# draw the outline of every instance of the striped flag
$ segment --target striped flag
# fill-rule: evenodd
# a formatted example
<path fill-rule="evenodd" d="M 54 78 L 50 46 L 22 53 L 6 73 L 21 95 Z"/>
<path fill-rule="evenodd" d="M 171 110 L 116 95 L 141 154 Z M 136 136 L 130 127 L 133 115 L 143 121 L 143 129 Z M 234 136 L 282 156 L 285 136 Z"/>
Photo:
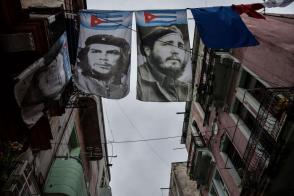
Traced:
<path fill-rule="evenodd" d="M 118 12 L 98 11 L 100 12 L 94 11 L 90 11 L 86 10 L 88 11 L 81 11 L 80 13 L 81 25 L 83 28 L 96 29 L 107 29 L 107 30 L 120 28 L 124 28 L 129 27 L 130 23 L 129 21 L 132 14 L 129 12 Z"/>
<path fill-rule="evenodd" d="M 187 24 L 187 21 L 186 10 L 148 10 L 144 11 L 140 11 L 136 12 L 136 21 L 138 26 L 166 26 L 178 24 Z"/>
<path fill-rule="evenodd" d="M 170 23 L 173 23 L 177 21 L 177 16 L 175 12 L 167 13 L 158 13 L 154 12 L 144 11 L 144 15 L 145 23 L 152 24 Z"/>

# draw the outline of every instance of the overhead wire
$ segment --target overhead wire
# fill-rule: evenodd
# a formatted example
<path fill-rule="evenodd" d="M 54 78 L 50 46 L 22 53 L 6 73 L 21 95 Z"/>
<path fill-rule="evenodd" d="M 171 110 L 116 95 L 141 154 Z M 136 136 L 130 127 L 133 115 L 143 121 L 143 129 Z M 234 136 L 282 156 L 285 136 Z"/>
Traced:
<path fill-rule="evenodd" d="M 159 137 L 149 138 L 143 139 L 129 140 L 113 141 L 109 141 L 105 143 L 107 144 L 111 143 L 116 144 L 120 144 L 135 143 L 142 142 L 155 141 L 171 139 L 182 137 L 182 136 L 177 135 L 179 136 L 175 136 Z M 246 125 L 243 123 L 238 123 L 238 125 L 235 124 L 235 125 L 230 126 L 216 129 L 215 131 L 225 130 L 227 129 L 234 128 L 239 125 Z M 70 145 L 67 143 L 59 143 L 62 145 Z M 206 131 L 204 132 L 200 132 L 203 133 L 208 133 L 212 131 Z M 60 144 L 58 143 L 50 142 L 52 143 L 50 144 Z M 79 144 L 86 144 L 83 142 L 79 142 Z M 102 144 L 104 144 L 103 142 Z"/>
<path fill-rule="evenodd" d="M 108 143 L 118 144 L 125 143 L 135 143 L 139 142 L 152 141 L 165 140 L 174 138 L 178 138 L 182 136 L 170 136 L 168 137 L 164 137 L 154 138 L 144 139 L 132 140 L 116 141 L 109 141 Z"/>
<path fill-rule="evenodd" d="M 134 124 L 130 119 L 123 109 L 118 101 L 115 102 L 118 104 L 118 105 L 121 111 L 124 115 L 130 124 L 134 129 L 135 130 L 136 130 L 142 139 L 143 142 L 146 142 L 147 140 L 141 132 Z M 160 161 L 168 166 L 169 166 L 169 163 L 168 163 L 164 160 L 163 159 L 156 151 L 149 143 L 145 143 L 150 149 L 157 157 Z M 148 141 L 153 141 L 149 139 Z M 130 142 L 129 140 L 128 142 Z"/>
<path fill-rule="evenodd" d="M 108 129 L 109 128 L 112 139 L 112 141 L 116 141 L 115 140 L 112 128 L 110 124 L 110 123 L 106 107 L 104 107 L 105 109 L 105 113 L 108 125 Z M 113 143 L 106 143 L 111 145 L 111 150 L 110 165 L 111 163 L 113 158 L 114 152 L 114 148 Z"/>

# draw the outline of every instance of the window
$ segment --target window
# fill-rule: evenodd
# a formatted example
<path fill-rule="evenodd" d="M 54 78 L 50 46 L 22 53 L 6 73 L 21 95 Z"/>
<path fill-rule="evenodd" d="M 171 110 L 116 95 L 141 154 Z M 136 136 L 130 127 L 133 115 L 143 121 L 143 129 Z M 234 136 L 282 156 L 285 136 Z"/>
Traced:
<path fill-rule="evenodd" d="M 215 189 L 214 185 L 212 185 L 209 193 L 209 196 L 218 196 L 217 194 L 216 187 Z"/>
<path fill-rule="evenodd" d="M 215 174 L 213 178 L 213 183 L 215 187 L 214 193 L 217 192 L 217 195 L 222 196 L 229 196 L 228 190 L 227 189 L 217 169 L 215 172 Z"/>
<path fill-rule="evenodd" d="M 194 122 L 193 120 L 192 125 L 192 136 L 193 136 L 192 140 L 195 144 L 196 146 L 200 147 L 204 147 L 205 142 L 199 129 L 195 120 Z"/>
<path fill-rule="evenodd" d="M 242 177 L 243 173 L 244 163 L 238 152 L 235 148 L 234 146 L 228 137 L 226 135 L 222 138 L 221 143 L 221 151 L 227 156 L 223 157 L 226 159 L 224 160 L 226 163 L 226 167 L 230 168 L 231 167 L 228 163 L 228 160 L 226 160 L 227 158 L 231 162 L 234 168 L 231 169 L 235 169 L 239 176 L 240 177 Z"/>
<path fill-rule="evenodd" d="M 247 71 L 243 70 L 241 74 L 240 83 L 239 82 L 239 87 L 245 89 L 254 89 L 261 88 L 259 89 L 265 88 L 265 84 L 264 86 L 262 83 L 249 73 Z M 261 90 L 251 90 L 250 93 L 259 103 L 261 103 L 263 98 L 263 91 Z"/>
<path fill-rule="evenodd" d="M 240 118 L 250 130 L 253 130 L 256 125 L 255 117 L 250 113 L 238 99 L 237 98 L 234 106 L 234 113 L 238 115 Z"/>

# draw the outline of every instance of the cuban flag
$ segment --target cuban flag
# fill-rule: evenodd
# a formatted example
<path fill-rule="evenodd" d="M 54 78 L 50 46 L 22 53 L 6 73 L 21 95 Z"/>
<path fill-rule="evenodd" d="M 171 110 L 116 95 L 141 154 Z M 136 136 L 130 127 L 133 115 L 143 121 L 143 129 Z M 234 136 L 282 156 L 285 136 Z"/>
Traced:
<path fill-rule="evenodd" d="M 137 25 L 140 26 L 167 26 L 175 24 L 187 24 L 187 21 L 186 10 L 144 10 L 146 11 L 142 11 L 136 12 L 136 17 Z"/>
<path fill-rule="evenodd" d="M 130 21 L 132 17 L 132 13 L 130 12 L 125 12 L 119 11 L 115 12 L 107 11 L 84 10 L 80 12 L 80 17 L 81 21 L 80 23 L 82 28 L 95 29 L 102 29 L 109 30 L 111 29 L 126 28 L 130 27 Z"/>

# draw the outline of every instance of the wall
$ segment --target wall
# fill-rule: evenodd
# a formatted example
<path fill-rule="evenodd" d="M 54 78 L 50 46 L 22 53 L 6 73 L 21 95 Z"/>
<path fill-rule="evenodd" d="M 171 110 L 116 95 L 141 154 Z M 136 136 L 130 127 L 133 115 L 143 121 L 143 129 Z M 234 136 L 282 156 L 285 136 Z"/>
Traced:
<path fill-rule="evenodd" d="M 187 166 L 186 168 L 187 162 L 175 162 L 177 163 L 172 163 L 171 176 L 170 187 L 170 191 L 169 195 L 172 196 L 199 196 L 199 191 L 195 188 L 197 187 L 197 183 L 194 181 L 190 180 L 190 178 L 187 174 Z"/>

